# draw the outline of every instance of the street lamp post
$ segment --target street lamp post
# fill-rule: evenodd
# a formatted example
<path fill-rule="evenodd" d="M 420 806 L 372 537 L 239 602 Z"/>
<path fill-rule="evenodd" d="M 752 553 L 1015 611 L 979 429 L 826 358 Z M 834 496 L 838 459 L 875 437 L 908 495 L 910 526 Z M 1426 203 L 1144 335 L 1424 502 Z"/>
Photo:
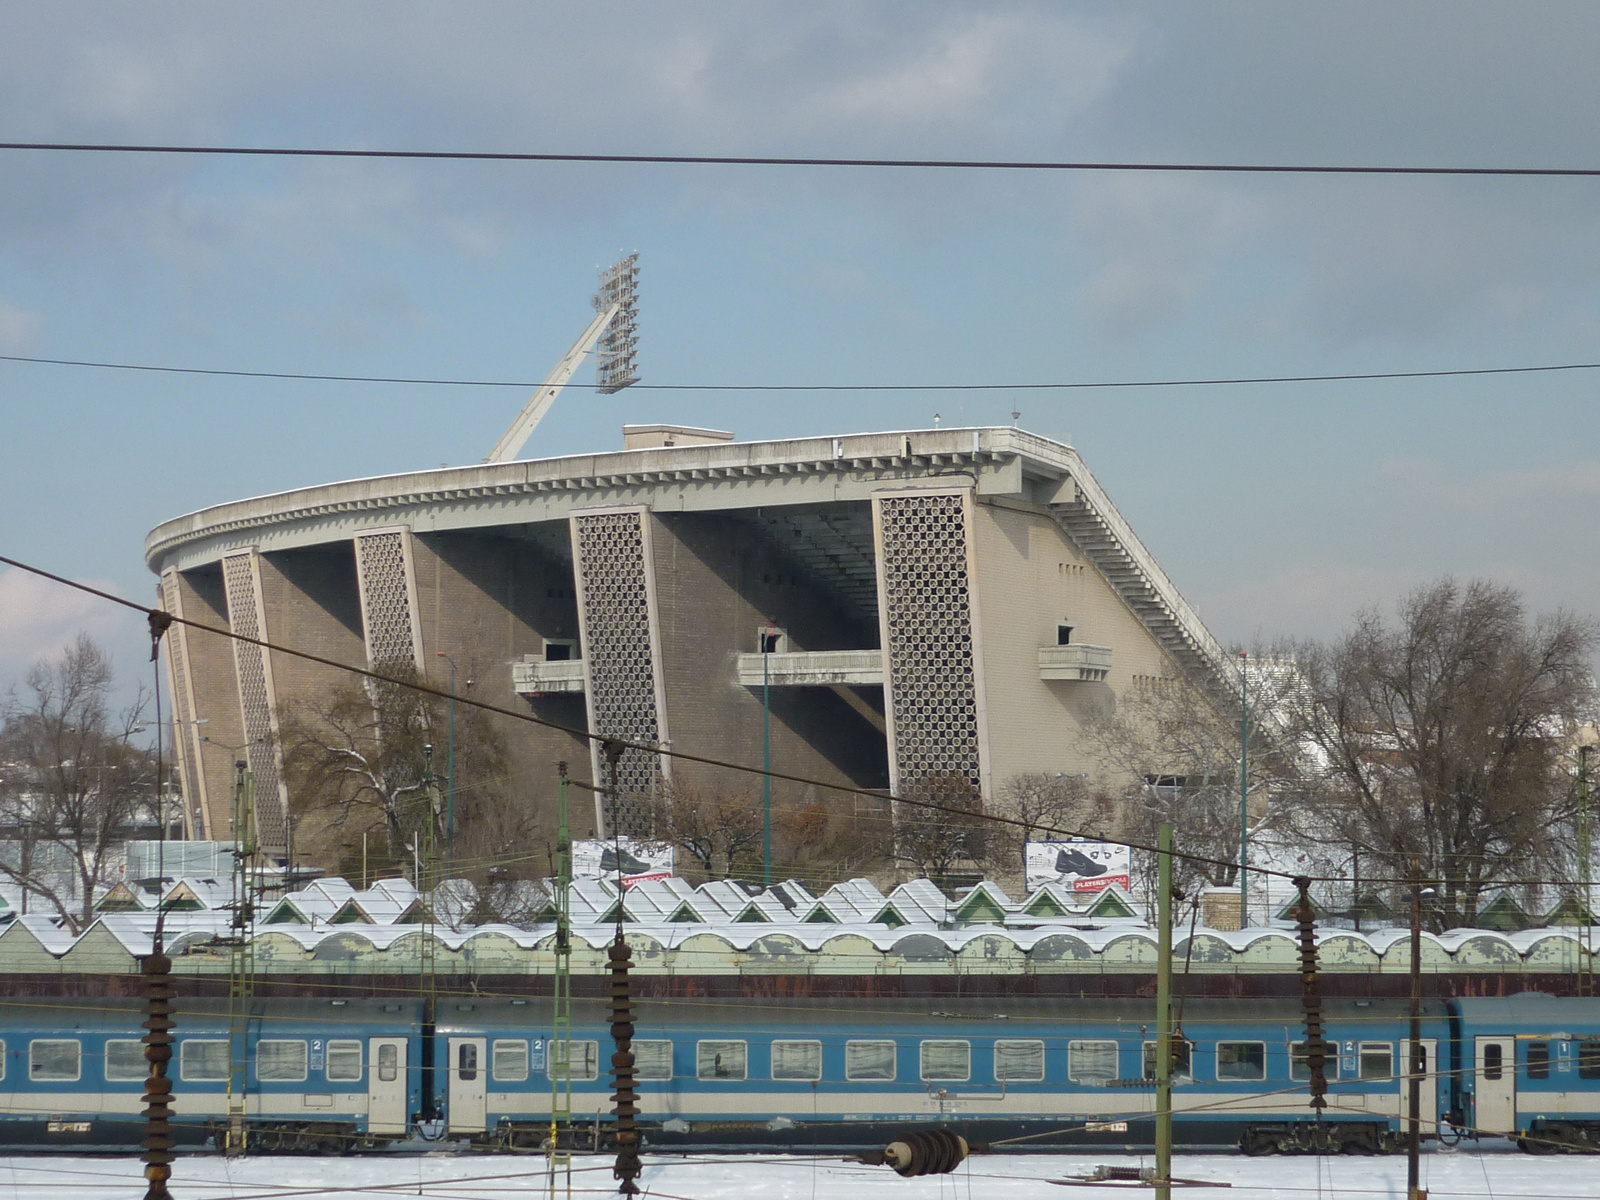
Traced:
<path fill-rule="evenodd" d="M 451 655 L 441 651 L 438 656 L 447 660 L 451 667 L 449 721 L 447 755 L 447 789 L 446 842 L 447 854 L 453 861 L 453 843 L 455 800 L 455 732 L 457 663 Z"/>
<path fill-rule="evenodd" d="M 1248 715 L 1248 652 L 1241 652 L 1241 704 L 1240 809 L 1241 818 L 1239 879 L 1240 895 L 1240 929 L 1248 928 L 1248 738 L 1249 734 Z"/>
<path fill-rule="evenodd" d="M 776 648 L 779 631 L 769 625 L 760 632 L 763 670 L 763 884 L 770 889 L 772 885 L 772 826 L 770 708 L 770 681 L 769 656 Z"/>

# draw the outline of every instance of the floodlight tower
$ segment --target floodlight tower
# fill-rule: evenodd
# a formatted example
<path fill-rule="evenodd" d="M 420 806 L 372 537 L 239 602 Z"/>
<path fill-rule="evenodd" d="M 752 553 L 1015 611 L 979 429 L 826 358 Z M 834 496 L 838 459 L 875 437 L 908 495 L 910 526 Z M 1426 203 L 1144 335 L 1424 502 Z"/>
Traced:
<path fill-rule="evenodd" d="M 534 431 L 585 358 L 599 346 L 597 392 L 612 395 L 637 381 L 637 344 L 638 257 L 637 252 L 601 272 L 599 292 L 593 299 L 596 317 L 554 369 L 484 460 L 487 465 L 514 461 Z"/>

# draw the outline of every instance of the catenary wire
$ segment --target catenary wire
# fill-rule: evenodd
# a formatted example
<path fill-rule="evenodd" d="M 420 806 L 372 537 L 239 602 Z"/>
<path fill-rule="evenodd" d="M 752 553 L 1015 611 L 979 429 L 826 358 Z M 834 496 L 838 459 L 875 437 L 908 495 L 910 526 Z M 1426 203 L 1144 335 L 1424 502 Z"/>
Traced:
<path fill-rule="evenodd" d="M 1143 173 L 1564 178 L 1600 178 L 1600 168 L 1572 167 L 1436 166 L 1397 165 L 1231 163 L 856 157 L 713 155 L 363 149 L 351 148 L 1 141 L 0 150 L 68 153 L 228 157 L 300 158 L 636 165 L 809 167 L 1075 173 Z"/>
<path fill-rule="evenodd" d="M 1405 371 L 1131 380 L 958 383 L 752 384 L 630 383 L 630 390 L 716 392 L 927 392 L 1030 391 L 1161 388 L 1396 380 L 1572 372 L 1600 369 L 1600 361 L 1519 366 Z M 140 372 L 274 380 L 461 387 L 529 389 L 543 387 L 546 381 L 352 375 L 344 374 L 208 368 L 0 354 L 0 361 L 32 364 Z M 566 388 L 597 389 L 595 382 L 567 383 Z"/>

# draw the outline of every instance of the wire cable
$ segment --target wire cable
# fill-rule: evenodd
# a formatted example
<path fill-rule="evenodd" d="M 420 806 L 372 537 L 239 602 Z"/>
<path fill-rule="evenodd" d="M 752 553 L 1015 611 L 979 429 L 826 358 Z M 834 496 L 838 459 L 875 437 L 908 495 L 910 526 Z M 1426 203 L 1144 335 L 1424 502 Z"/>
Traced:
<path fill-rule="evenodd" d="M 1600 362 L 1578 362 L 1560 364 L 1383 372 L 1182 378 L 1169 379 L 974 383 L 752 384 L 630 383 L 630 390 L 686 392 L 887 392 L 998 392 L 1203 387 L 1331 382 L 1373 381 L 1574 372 L 1600 369 Z M 535 389 L 544 386 L 544 381 L 381 376 L 192 367 L 0 354 L 0 361 L 32 364 L 140 372 L 257 379 L 451 387 Z M 598 388 L 598 382 L 567 383 L 568 388 Z"/>
<path fill-rule="evenodd" d="M 414 150 L 253 146 L 46 142 L 0 142 L 0 150 L 69 153 L 222 157 L 298 158 L 636 165 L 809 167 L 1075 173 L 1169 173 L 1202 174 L 1548 178 L 1600 178 L 1600 168 L 1554 167 L 1449 166 L 1091 161 L 1087 160 L 1030 160 L 712 155 Z"/>

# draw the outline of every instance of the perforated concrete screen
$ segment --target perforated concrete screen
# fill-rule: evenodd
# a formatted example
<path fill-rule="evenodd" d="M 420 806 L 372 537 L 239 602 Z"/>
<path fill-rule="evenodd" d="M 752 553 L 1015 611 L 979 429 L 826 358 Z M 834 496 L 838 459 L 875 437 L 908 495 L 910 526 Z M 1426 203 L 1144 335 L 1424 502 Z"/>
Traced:
<path fill-rule="evenodd" d="M 642 743 L 660 743 L 664 722 L 658 708 L 657 654 L 652 631 L 646 514 L 632 510 L 578 515 L 572 518 L 574 557 L 580 585 L 580 611 L 591 731 Z M 648 803 L 642 799 L 655 791 L 662 775 L 657 756 L 631 748 L 623 752 L 616 772 L 621 797 L 618 819 L 622 835 L 647 836 L 651 833 Z M 597 751 L 595 758 L 596 780 L 607 781 L 605 760 Z"/>
<path fill-rule="evenodd" d="M 205 798 L 206 791 L 196 740 L 199 736 L 194 709 L 192 681 L 189 667 L 187 628 L 175 622 L 166 633 L 168 673 L 173 709 L 174 737 L 182 788 L 185 795 L 194 799 L 194 807 L 202 811 L 198 819 L 192 808 L 186 805 L 185 822 L 195 838 L 209 837 L 207 829 L 194 829 L 197 818 L 202 826 L 208 823 Z M 176 570 L 169 570 L 162 575 L 161 586 L 162 606 L 166 612 L 179 617 L 184 616 L 180 581 Z"/>
<path fill-rule="evenodd" d="M 965 493 L 919 493 L 875 497 L 880 549 L 880 599 L 888 697 L 893 719 L 893 756 L 897 787 L 902 788 L 928 775 L 961 774 L 981 785 L 981 747 L 968 559 L 968 499 Z"/>
<path fill-rule="evenodd" d="M 355 543 L 362 604 L 362 611 L 369 661 L 375 666 L 390 664 L 415 665 L 418 661 L 405 550 L 404 531 L 389 531 L 356 537 Z"/>
<path fill-rule="evenodd" d="M 281 852 L 286 848 L 287 831 L 272 715 L 275 700 L 265 651 L 257 645 L 235 639 L 233 645 L 244 729 L 248 745 L 245 752 L 253 780 L 257 824 L 260 841 L 265 850 Z M 264 624 L 254 553 L 226 556 L 222 563 L 230 626 L 234 632 L 248 638 L 265 639 Z"/>

